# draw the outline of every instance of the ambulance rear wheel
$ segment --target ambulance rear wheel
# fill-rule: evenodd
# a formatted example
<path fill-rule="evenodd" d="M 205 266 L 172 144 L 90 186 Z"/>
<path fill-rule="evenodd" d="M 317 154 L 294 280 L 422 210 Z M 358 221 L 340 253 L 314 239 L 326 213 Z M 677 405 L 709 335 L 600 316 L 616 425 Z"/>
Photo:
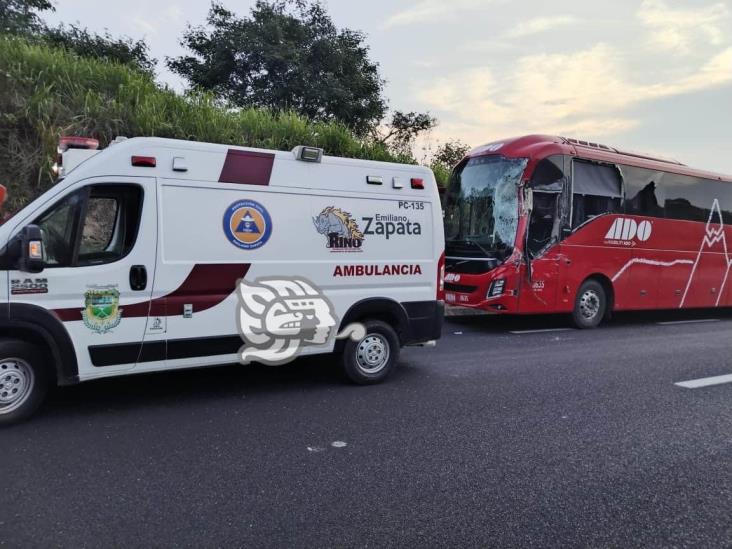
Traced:
<path fill-rule="evenodd" d="M 574 309 L 572 315 L 575 326 L 580 329 L 593 328 L 597 327 L 606 316 L 607 308 L 607 298 L 605 290 L 602 285 L 598 281 L 590 279 L 583 283 L 577 293 Z"/>
<path fill-rule="evenodd" d="M 365 336 L 357 341 L 349 338 L 344 347 L 341 359 L 345 374 L 354 383 L 363 385 L 379 383 L 386 378 L 395 366 L 398 360 L 400 349 L 399 339 L 394 329 L 387 323 L 377 320 L 367 320 L 362 322 L 365 328 Z"/>
<path fill-rule="evenodd" d="M 0 345 L 0 426 L 18 422 L 32 415 L 44 400 L 49 386 L 49 379 L 44 363 L 44 355 L 35 347 L 21 340 L 1 340 Z"/>

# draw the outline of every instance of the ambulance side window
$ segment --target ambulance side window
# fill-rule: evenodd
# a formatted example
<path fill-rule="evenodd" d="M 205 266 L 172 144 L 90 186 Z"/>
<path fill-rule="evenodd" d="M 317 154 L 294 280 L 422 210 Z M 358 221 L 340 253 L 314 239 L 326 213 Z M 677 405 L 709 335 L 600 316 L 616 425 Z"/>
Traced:
<path fill-rule="evenodd" d="M 109 263 L 119 260 L 130 252 L 135 242 L 139 225 L 142 201 L 142 189 L 134 185 L 100 185 L 91 188 L 86 206 L 77 263 L 79 266 Z"/>
<path fill-rule="evenodd" d="M 109 263 L 119 260 L 130 252 L 136 240 L 139 227 L 143 194 L 142 189 L 136 185 L 118 185 L 97 185 L 85 188 L 70 195 L 36 219 L 35 223 L 40 227 L 43 235 L 46 261 L 46 267 L 66 267 L 95 265 Z"/>
<path fill-rule="evenodd" d="M 42 231 L 46 263 L 46 267 L 64 267 L 72 264 L 75 235 L 78 224 L 78 218 L 83 196 L 79 191 L 65 198 L 53 208 L 42 215 L 35 222 Z"/>

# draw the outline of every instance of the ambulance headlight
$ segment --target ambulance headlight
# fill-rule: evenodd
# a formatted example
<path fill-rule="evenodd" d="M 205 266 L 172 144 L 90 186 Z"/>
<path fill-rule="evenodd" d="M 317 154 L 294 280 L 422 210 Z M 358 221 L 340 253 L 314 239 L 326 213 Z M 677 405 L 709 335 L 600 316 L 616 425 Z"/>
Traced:
<path fill-rule="evenodd" d="M 486 297 L 490 298 L 499 296 L 503 294 L 505 286 L 505 279 L 497 279 L 492 282 L 490 286 Z"/>

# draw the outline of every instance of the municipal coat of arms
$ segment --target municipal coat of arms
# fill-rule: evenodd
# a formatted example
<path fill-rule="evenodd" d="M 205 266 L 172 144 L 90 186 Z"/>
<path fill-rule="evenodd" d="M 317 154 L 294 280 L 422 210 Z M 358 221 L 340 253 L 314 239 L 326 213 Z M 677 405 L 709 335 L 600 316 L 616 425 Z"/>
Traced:
<path fill-rule="evenodd" d="M 85 301 L 82 316 L 85 326 L 96 333 L 104 334 L 109 332 L 120 324 L 121 320 L 122 310 L 119 306 L 119 299 L 120 295 L 117 285 L 113 286 L 100 286 L 90 287 L 85 293 Z"/>

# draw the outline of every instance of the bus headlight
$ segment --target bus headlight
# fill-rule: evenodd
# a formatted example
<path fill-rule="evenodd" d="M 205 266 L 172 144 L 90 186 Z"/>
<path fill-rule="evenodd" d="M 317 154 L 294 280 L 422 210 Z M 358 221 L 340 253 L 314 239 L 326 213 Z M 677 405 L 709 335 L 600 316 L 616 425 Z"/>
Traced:
<path fill-rule="evenodd" d="M 492 282 L 490 286 L 486 297 L 490 298 L 499 296 L 503 294 L 505 286 L 505 279 L 497 279 Z"/>

